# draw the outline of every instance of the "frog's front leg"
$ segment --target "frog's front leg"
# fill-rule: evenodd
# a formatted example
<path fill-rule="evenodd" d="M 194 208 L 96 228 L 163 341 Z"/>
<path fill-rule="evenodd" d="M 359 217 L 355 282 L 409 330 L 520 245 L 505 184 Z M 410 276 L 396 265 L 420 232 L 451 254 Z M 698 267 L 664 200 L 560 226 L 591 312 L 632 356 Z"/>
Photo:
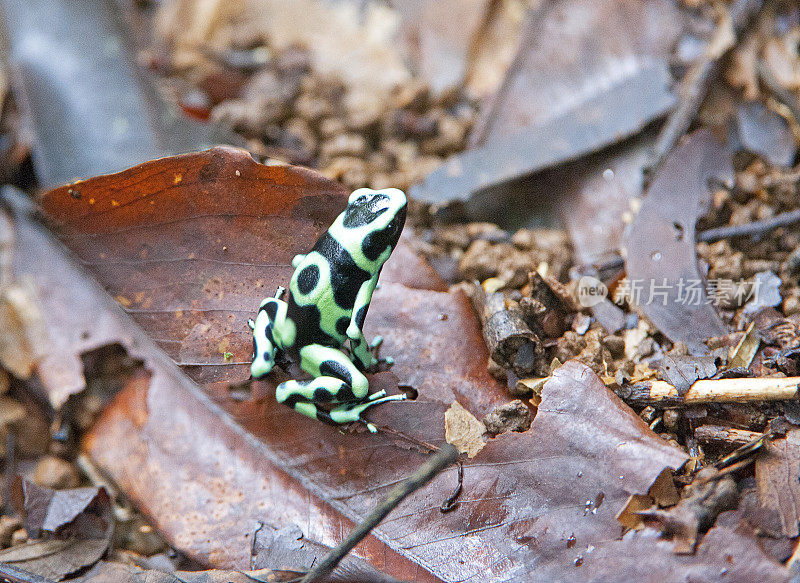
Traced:
<path fill-rule="evenodd" d="M 316 378 L 300 381 L 292 380 L 281 383 L 276 389 L 276 399 L 305 415 L 333 425 L 358 421 L 362 412 L 373 405 L 390 400 L 403 400 L 405 395 L 394 395 L 387 398 L 383 392 L 368 396 L 368 380 L 340 350 L 322 345 L 315 344 L 304 347 L 300 352 L 301 368 Z M 341 404 L 328 411 L 319 407 L 323 403 Z M 368 423 L 369 430 L 374 432 L 375 427 Z"/>
<path fill-rule="evenodd" d="M 363 333 L 363 327 L 366 316 L 377 282 L 380 272 L 377 272 L 374 276 L 362 284 L 355 301 L 350 322 L 346 331 L 346 335 L 350 341 L 350 349 L 357 362 L 364 370 L 368 370 L 383 362 L 391 365 L 395 361 L 390 357 L 378 360 L 372 352 L 379 347 L 383 340 L 380 336 L 376 337 L 372 344 L 367 341 Z"/>

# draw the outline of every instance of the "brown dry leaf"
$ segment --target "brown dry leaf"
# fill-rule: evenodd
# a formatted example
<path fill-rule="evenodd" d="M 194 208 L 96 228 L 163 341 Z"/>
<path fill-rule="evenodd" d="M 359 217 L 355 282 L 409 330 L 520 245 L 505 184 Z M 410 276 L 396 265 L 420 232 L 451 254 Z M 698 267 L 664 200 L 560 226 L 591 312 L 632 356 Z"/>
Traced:
<path fill-rule="evenodd" d="M 673 44 L 681 31 L 683 17 L 673 2 L 666 0 L 644 3 L 633 0 L 605 0 L 587 3 L 576 0 L 556 3 L 542 2 L 528 14 L 519 51 L 500 90 L 482 113 L 482 119 L 471 138 L 473 145 L 509 136 L 527 126 L 540 125 L 569 109 L 579 110 L 580 106 L 609 85 L 618 84 L 640 72 L 654 62 L 666 59 L 671 53 Z"/>
<path fill-rule="evenodd" d="M 717 372 L 717 357 L 712 355 L 700 357 L 685 355 L 664 355 L 659 370 L 659 377 L 674 386 L 680 395 L 685 395 L 696 381 L 713 377 Z"/>
<path fill-rule="evenodd" d="M 84 538 L 101 538 L 108 535 L 113 528 L 110 499 L 104 488 L 95 488 L 91 487 L 57 490 L 42 487 L 26 479 L 22 478 L 15 481 L 12 491 L 12 499 L 17 510 L 24 518 L 24 526 L 30 537 L 38 537 L 41 533 L 62 534 L 67 530 L 69 535 Z"/>
<path fill-rule="evenodd" d="M 464 86 L 474 98 L 486 97 L 495 91 L 502 81 L 504 73 L 514 56 L 525 15 L 530 7 L 528 2 L 517 0 L 499 2 L 488 0 L 400 0 L 391 3 L 402 19 L 400 38 L 405 55 L 412 64 L 412 69 L 429 84 L 433 94 L 439 95 Z"/>
<path fill-rule="evenodd" d="M 638 133 L 651 121 L 665 114 L 674 103 L 666 61 L 681 29 L 682 16 L 670 0 L 644 3 L 635 0 L 590 2 L 572 1 L 564 2 L 541 2 L 530 9 L 523 24 L 519 49 L 497 94 L 487 102 L 469 140 L 472 150 L 451 158 L 411 192 L 414 196 L 437 205 L 455 203 L 473 220 L 501 221 L 502 226 L 519 226 L 532 218 L 554 213 L 553 190 L 564 192 L 564 181 L 556 177 L 532 177 L 528 175 L 577 159 Z M 593 217 L 582 224 L 596 224 L 591 210 L 601 211 L 614 225 L 611 232 L 621 232 L 620 215 L 630 197 L 639 193 L 628 185 L 641 181 L 638 160 L 643 161 L 645 153 L 636 148 L 610 167 L 605 160 L 583 160 L 570 172 L 563 173 L 572 192 L 589 180 L 596 183 L 582 199 L 578 215 Z M 610 169 L 621 177 L 602 189 L 615 201 L 609 205 L 598 205 L 594 187 L 604 185 L 604 172 Z"/>
<path fill-rule="evenodd" d="M 709 480 L 697 479 L 685 489 L 682 500 L 675 506 L 667 510 L 655 509 L 639 512 L 647 521 L 655 524 L 667 535 L 672 537 L 674 544 L 674 551 L 679 554 L 690 554 L 694 552 L 700 534 L 713 525 L 718 515 L 723 511 L 735 509 L 738 504 L 738 495 L 736 484 L 730 476 L 724 476 Z M 700 472 L 697 478 L 702 478 L 705 472 L 716 472 L 712 467 Z"/>
<path fill-rule="evenodd" d="M 694 354 L 705 354 L 708 350 L 704 343 L 707 338 L 725 335 L 728 330 L 711 304 L 706 301 L 705 280 L 699 271 L 695 248 L 695 224 L 710 204 L 709 181 L 717 180 L 727 184 L 733 184 L 733 169 L 727 152 L 712 134 L 703 129 L 692 134 L 669 155 L 654 178 L 626 237 L 625 244 L 625 263 L 629 285 L 626 294 L 669 339 L 686 343 Z"/>
<path fill-rule="evenodd" d="M 249 399 L 234 395 L 219 381 L 208 390 L 217 405 L 175 369 L 140 331 L 114 315 L 125 346 L 143 359 L 152 376 L 134 376 L 97 423 L 84 444 L 88 452 L 145 511 L 174 544 L 193 557 L 229 569 L 249 566 L 254 521 L 260 520 L 281 528 L 298 523 L 309 540 L 334 542 L 393 486 L 417 468 L 429 445 L 444 444 L 444 412 L 455 399 L 473 415 L 484 415 L 503 400 L 501 388 L 486 375 L 487 356 L 476 320 L 464 296 L 384 282 L 366 322 L 368 337 L 380 332 L 386 339 L 384 349 L 398 360 L 392 372 L 372 376 L 373 389 L 394 387 L 399 380 L 420 390 L 417 400 L 374 409 L 369 419 L 385 431 L 375 435 L 343 432 L 298 415 L 275 401 L 267 382 Z M 529 432 L 500 434 L 464 465 L 464 491 L 456 510 L 443 515 L 437 508 L 456 488 L 457 468 L 448 469 L 406 501 L 355 550 L 378 569 L 403 579 L 457 581 L 472 577 L 484 580 L 529 580 L 533 563 L 538 581 L 570 576 L 578 550 L 566 544 L 574 536 L 581 548 L 598 547 L 619 537 L 616 515 L 631 494 L 646 492 L 666 467 L 678 468 L 688 457 L 659 438 L 585 366 L 572 362 L 558 369 L 542 389 L 542 402 Z M 65 239 L 117 295 L 134 280 L 155 303 L 166 289 L 171 304 L 197 302 L 196 322 L 202 323 L 208 306 L 227 313 L 252 302 L 252 311 L 265 291 L 251 282 L 261 268 L 216 276 L 230 261 L 208 262 L 209 253 L 221 245 L 235 252 L 235 265 L 257 263 L 243 253 L 259 248 L 260 262 L 277 265 L 288 278 L 288 258 L 311 244 L 298 238 L 293 250 L 284 237 L 272 238 L 258 225 L 277 212 L 299 221 L 311 211 L 335 214 L 346 196 L 312 174 L 289 168 L 263 168 L 231 150 L 216 151 L 154 162 L 119 175 L 81 183 L 82 197 L 94 198 L 97 211 L 67 212 L 74 199 L 65 189 L 48 194 L 45 206 L 59 205 Z M 60 308 L 75 319 L 58 325 L 86 328 L 84 313 L 118 313 L 32 225 L 21 222 L 19 268 L 58 272 L 73 292 Z M 132 261 L 144 244 L 157 240 L 150 225 L 160 225 L 164 239 L 172 231 L 174 241 L 206 262 L 202 275 L 224 282 L 209 299 L 202 285 L 190 285 L 200 268 L 180 269 L 173 246 L 152 258 L 171 267 L 155 271 L 149 261 Z M 247 362 L 206 368 L 230 367 L 207 378 L 243 379 Z M 191 350 L 193 341 L 176 330 L 158 339 L 170 350 L 169 338 Z M 231 345 L 245 347 L 250 337 L 244 326 L 231 329 Z M 145 314 L 144 325 L 176 314 L 162 304 L 162 314 Z M 182 174 L 185 191 L 171 182 L 178 168 L 190 169 Z M 152 200 L 157 212 L 137 212 L 136 206 Z M 196 236 L 210 225 L 218 225 L 214 235 Z M 707 562 L 724 566 L 724 558 L 714 554 Z M 190 371 L 198 378 L 205 378 L 204 366 Z M 240 189 L 230 186 L 244 176 Z M 283 260 L 268 261 L 276 251 Z"/>
<path fill-rule="evenodd" d="M 458 403 L 454 401 L 445 413 L 445 440 L 449 443 L 455 445 L 461 453 L 466 453 L 469 458 L 474 458 L 486 444 L 483 437 L 486 431 L 485 426 L 473 415 Z"/>
<path fill-rule="evenodd" d="M 727 368 L 748 368 L 752 362 L 758 350 L 761 341 L 757 330 L 755 330 L 755 322 L 752 322 L 746 330 L 744 335 L 737 345 L 730 347 Z"/>
<path fill-rule="evenodd" d="M 180 571 L 169 573 L 150 569 L 146 570 L 135 566 L 117 562 L 101 561 L 88 572 L 72 580 L 76 583 L 220 583 L 236 583 L 271 582 L 288 581 L 297 576 L 297 573 L 284 573 L 263 569 L 251 571 Z"/>
<path fill-rule="evenodd" d="M 800 532 L 798 525 L 800 518 L 800 429 L 792 429 L 782 438 L 772 440 L 765 452 L 760 453 L 756 461 L 756 476 L 759 498 L 763 506 L 778 512 L 782 534 L 787 537 L 796 537 Z"/>
<path fill-rule="evenodd" d="M 30 541 L 24 545 L 17 545 L 0 552 L 0 561 L 43 577 L 59 581 L 94 564 L 104 555 L 110 544 L 114 528 L 114 521 L 110 498 L 104 488 L 79 488 L 57 491 L 41 487 L 25 479 L 18 478 L 13 485 L 11 493 L 15 508 L 24 520 L 24 527 L 30 537 L 41 539 Z"/>
<path fill-rule="evenodd" d="M 23 545 L 19 545 L 0 551 L 0 573 L 3 569 L 2 562 L 53 581 L 60 581 L 96 563 L 105 553 L 108 547 L 108 541 L 100 539 L 54 539 L 50 540 L 31 541 Z"/>

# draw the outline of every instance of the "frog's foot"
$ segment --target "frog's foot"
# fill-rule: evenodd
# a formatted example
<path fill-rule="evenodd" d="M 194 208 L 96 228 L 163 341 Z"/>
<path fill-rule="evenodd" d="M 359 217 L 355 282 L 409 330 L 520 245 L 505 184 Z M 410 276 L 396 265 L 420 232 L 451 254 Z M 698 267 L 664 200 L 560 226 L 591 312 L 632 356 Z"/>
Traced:
<path fill-rule="evenodd" d="M 372 341 L 369 345 L 369 353 L 373 360 L 365 370 L 374 371 L 386 370 L 382 367 L 391 367 L 396 361 L 391 357 L 379 357 L 378 354 L 379 350 L 383 343 L 384 338 L 379 335 L 374 337 Z"/>
<path fill-rule="evenodd" d="M 386 395 L 384 391 L 380 391 L 369 396 L 367 402 L 345 403 L 331 409 L 330 413 L 330 417 L 334 423 L 339 424 L 354 422 L 364 422 L 371 433 L 376 433 L 377 429 L 373 424 L 366 421 L 361 418 L 361 414 L 368 408 L 381 403 L 392 401 L 401 401 L 406 399 L 406 394 L 390 395 Z"/>

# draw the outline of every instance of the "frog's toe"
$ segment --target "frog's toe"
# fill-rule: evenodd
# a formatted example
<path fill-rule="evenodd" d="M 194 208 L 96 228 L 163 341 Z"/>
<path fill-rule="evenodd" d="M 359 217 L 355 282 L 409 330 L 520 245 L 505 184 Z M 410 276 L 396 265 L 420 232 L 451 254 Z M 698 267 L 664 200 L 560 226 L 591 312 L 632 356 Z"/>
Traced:
<path fill-rule="evenodd" d="M 383 358 L 379 359 L 379 363 L 384 364 L 388 366 L 391 366 L 395 364 L 395 360 L 392 356 L 388 356 Z"/>
<path fill-rule="evenodd" d="M 380 398 L 384 397 L 386 395 L 386 391 L 384 390 L 380 390 L 380 391 L 373 393 L 368 396 L 368 400 L 371 401 Z"/>
<path fill-rule="evenodd" d="M 375 336 L 370 344 L 370 347 L 373 351 L 377 349 L 382 345 L 383 341 L 384 340 L 382 336 L 378 335 L 379 336 Z"/>

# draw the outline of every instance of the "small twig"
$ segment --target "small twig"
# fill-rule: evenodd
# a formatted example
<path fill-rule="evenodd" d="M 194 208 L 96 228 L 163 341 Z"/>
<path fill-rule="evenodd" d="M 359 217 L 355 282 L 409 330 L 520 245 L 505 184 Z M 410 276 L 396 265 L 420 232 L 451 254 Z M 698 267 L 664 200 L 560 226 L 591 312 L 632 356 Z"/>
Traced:
<path fill-rule="evenodd" d="M 457 500 L 462 492 L 463 486 L 463 464 L 460 460 L 458 463 L 458 481 L 456 489 L 450 497 L 442 503 L 439 510 L 443 513 L 449 512 L 458 506 Z"/>
<path fill-rule="evenodd" d="M 758 235 L 782 227 L 794 224 L 800 222 L 800 208 L 792 211 L 781 213 L 768 219 L 737 225 L 727 226 L 710 229 L 703 231 L 698 234 L 698 241 L 706 242 L 710 242 L 733 237 Z"/>
<path fill-rule="evenodd" d="M 800 397 L 800 377 L 787 377 L 785 378 L 746 378 L 703 380 L 696 381 L 681 398 L 675 386 L 660 380 L 635 384 L 631 388 L 631 393 L 624 398 L 630 404 L 658 404 L 664 406 L 672 406 L 709 403 L 788 400 Z"/>
<path fill-rule="evenodd" d="M 748 443 L 754 439 L 759 438 L 762 434 L 758 432 L 717 425 L 704 425 L 695 429 L 694 436 L 700 442 L 706 445 L 721 447 L 739 447 Z"/>
<path fill-rule="evenodd" d="M 404 499 L 409 495 L 422 487 L 443 470 L 457 461 L 459 453 L 456 447 L 446 443 L 433 455 L 410 477 L 396 486 L 378 506 L 338 545 L 319 563 L 306 574 L 301 583 L 309 583 L 322 579 L 333 571 L 341 560 Z"/>
<path fill-rule="evenodd" d="M 720 23 L 702 56 L 692 66 L 681 81 L 678 90 L 679 102 L 668 118 L 660 132 L 653 150 L 652 160 L 645 175 L 651 178 L 661 165 L 668 154 L 687 131 L 705 96 L 711 83 L 720 70 L 719 64 L 723 56 L 736 44 L 736 40 L 753 14 L 761 8 L 762 0 L 736 0 Z"/>
<path fill-rule="evenodd" d="M 738 225 L 724 226 L 697 232 L 697 241 L 709 243 L 733 237 L 759 235 L 781 227 L 789 226 L 800 222 L 800 208 L 792 211 L 784 212 L 769 218 Z M 615 255 L 592 266 L 601 274 L 603 273 L 624 268 L 624 260 L 621 255 Z M 800 171 L 796 178 L 793 182 L 800 181 Z"/>

